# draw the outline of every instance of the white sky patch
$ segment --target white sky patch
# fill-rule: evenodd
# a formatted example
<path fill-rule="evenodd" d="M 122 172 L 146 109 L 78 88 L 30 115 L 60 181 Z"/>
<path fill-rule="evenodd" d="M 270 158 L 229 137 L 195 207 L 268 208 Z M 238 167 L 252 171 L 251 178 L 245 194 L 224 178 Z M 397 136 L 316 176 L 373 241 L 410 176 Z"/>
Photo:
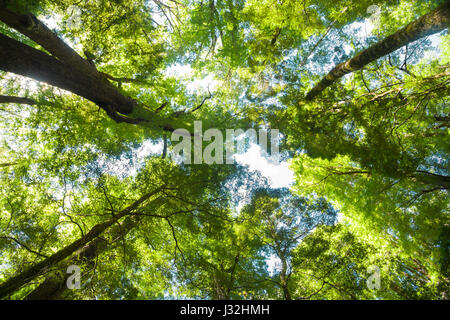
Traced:
<path fill-rule="evenodd" d="M 358 38 L 363 39 L 364 39 L 371 35 L 374 28 L 373 24 L 368 20 L 363 21 L 365 22 L 355 22 L 351 24 L 350 23 L 350 28 L 355 31 Z"/>
<path fill-rule="evenodd" d="M 58 21 L 62 20 L 61 19 L 61 17 L 60 17 L 55 14 L 53 14 L 55 15 L 50 17 L 40 16 L 39 18 L 47 27 L 54 30 L 58 29 Z"/>
<path fill-rule="evenodd" d="M 266 261 L 266 262 L 268 266 L 268 271 L 270 275 L 271 276 L 272 276 L 278 272 L 280 271 L 280 267 L 281 261 L 277 256 L 272 254 Z"/>
<path fill-rule="evenodd" d="M 124 156 L 117 160 L 107 160 L 103 158 L 98 161 L 99 166 L 107 173 L 117 176 L 121 176 L 123 177 L 130 176 L 134 176 L 138 173 L 136 172 L 145 165 L 145 161 L 148 157 L 153 155 L 158 156 L 162 154 L 163 150 L 163 142 L 154 142 L 150 140 L 145 140 L 141 147 L 133 151 L 133 156 L 131 160 Z"/>
<path fill-rule="evenodd" d="M 188 84 L 186 88 L 190 92 L 202 91 L 206 91 L 211 90 L 209 91 L 214 91 L 218 84 L 218 82 L 214 79 L 214 75 L 210 74 L 205 77 L 206 78 L 200 79 L 196 79 Z"/>
<path fill-rule="evenodd" d="M 169 67 L 164 71 L 167 76 L 179 78 L 185 78 L 189 77 L 193 74 L 194 70 L 188 65 L 186 65 L 176 64 Z"/>
<path fill-rule="evenodd" d="M 239 163 L 243 165 L 248 165 L 251 170 L 255 170 L 260 171 L 263 175 L 271 180 L 271 187 L 273 188 L 290 187 L 294 182 L 294 175 L 293 171 L 289 169 L 289 165 L 286 161 L 278 163 L 262 155 L 262 151 L 260 145 L 253 144 L 248 151 L 242 154 L 238 154 L 234 155 L 235 160 Z"/>
<path fill-rule="evenodd" d="M 175 64 L 169 67 L 165 70 L 165 75 L 171 77 L 178 79 L 184 82 L 189 93 L 202 91 L 206 92 L 210 91 L 214 91 L 219 84 L 218 80 L 214 79 L 214 74 L 210 73 L 203 77 L 204 78 L 195 77 L 195 71 L 188 65 Z"/>
<path fill-rule="evenodd" d="M 158 143 L 154 143 L 150 140 L 146 140 L 142 145 L 136 152 L 138 159 L 142 159 L 152 154 L 162 154 L 163 150 L 163 144 L 162 142 Z"/>

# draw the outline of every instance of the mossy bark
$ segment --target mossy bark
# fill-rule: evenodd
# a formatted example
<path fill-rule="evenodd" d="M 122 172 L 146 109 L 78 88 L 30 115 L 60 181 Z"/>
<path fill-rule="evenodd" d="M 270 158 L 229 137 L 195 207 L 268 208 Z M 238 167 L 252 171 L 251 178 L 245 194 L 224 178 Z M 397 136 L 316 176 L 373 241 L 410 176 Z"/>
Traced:
<path fill-rule="evenodd" d="M 101 235 L 106 230 L 125 216 L 131 214 L 136 209 L 145 201 L 162 190 L 163 186 L 153 191 L 143 196 L 131 205 L 116 214 L 110 219 L 102 223 L 100 223 L 91 228 L 89 232 L 82 237 L 68 245 L 49 257 L 37 263 L 28 269 L 0 284 L 0 299 L 13 293 L 21 287 L 34 279 L 73 254 Z"/>
<path fill-rule="evenodd" d="M 450 0 L 446 2 L 434 10 L 411 23 L 404 28 L 391 35 L 382 41 L 375 44 L 357 55 L 351 59 L 334 67 L 306 96 L 306 100 L 311 101 L 321 93 L 325 89 L 331 85 L 337 80 L 345 75 L 361 69 L 370 63 L 410 43 L 426 36 L 432 35 L 449 27 L 450 5 Z"/>

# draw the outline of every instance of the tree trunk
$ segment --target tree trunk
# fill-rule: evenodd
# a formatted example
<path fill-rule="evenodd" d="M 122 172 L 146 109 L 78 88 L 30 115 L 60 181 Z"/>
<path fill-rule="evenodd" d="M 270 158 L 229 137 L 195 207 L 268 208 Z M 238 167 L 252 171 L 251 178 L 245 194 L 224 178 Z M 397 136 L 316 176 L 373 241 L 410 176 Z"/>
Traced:
<path fill-rule="evenodd" d="M 450 189 L 450 177 L 423 171 L 418 170 L 414 175 L 415 178 L 421 182 L 429 185 L 433 185 L 442 189 Z"/>
<path fill-rule="evenodd" d="M 92 77 L 73 67 L 68 65 L 45 53 L 4 35 L 0 33 L 0 69 L 5 71 L 10 72 L 44 82 L 71 92 L 83 97 L 93 102 L 108 112 L 111 109 L 127 115 L 132 112 L 136 103 L 132 100 L 122 95 L 111 85 L 109 85 L 97 78 Z"/>
<path fill-rule="evenodd" d="M 0 20 L 10 27 L 31 39 L 49 52 L 51 56 L 3 35 L 0 39 L 0 69 L 38 80 L 69 91 L 90 100 L 105 110 L 111 116 L 112 111 L 128 114 L 132 113 L 138 104 L 132 99 L 124 95 L 108 81 L 104 75 L 97 71 L 94 64 L 83 58 L 33 15 L 16 13 L 0 6 Z"/>
<path fill-rule="evenodd" d="M 12 28 L 31 39 L 48 51 L 51 55 L 26 45 L 4 35 L 0 34 L 0 70 L 10 72 L 44 82 L 71 92 L 91 101 L 106 111 L 107 115 L 115 121 L 150 126 L 157 122 L 157 113 L 143 104 L 123 94 L 109 82 L 110 76 L 97 71 L 94 64 L 84 59 L 32 14 L 20 14 L 6 9 L 0 0 L 0 20 Z M 175 131 L 171 124 L 156 124 L 157 128 L 171 132 Z"/>
<path fill-rule="evenodd" d="M 51 30 L 47 26 L 41 22 L 32 14 L 22 14 L 11 11 L 7 9 L 0 9 L 0 20 L 10 27 L 21 33 L 40 45 L 52 55 L 67 65 L 72 66 L 84 73 L 101 79 L 100 73 L 96 70 L 95 66 L 83 58 L 75 51 L 63 41 Z"/>
<path fill-rule="evenodd" d="M 119 212 L 110 219 L 102 223 L 96 225 L 84 236 L 70 244 L 49 257 L 37 263 L 25 271 L 9 279 L 0 285 L 0 299 L 11 294 L 25 284 L 31 281 L 66 258 L 70 256 L 87 244 L 102 234 L 107 229 L 123 217 L 129 214 L 145 201 L 162 190 L 164 187 L 160 187 L 155 190 L 145 195 L 123 210 Z"/>
<path fill-rule="evenodd" d="M 421 38 L 441 31 L 449 27 L 450 5 L 450 1 L 447 0 L 446 2 L 431 12 L 423 16 L 392 35 L 363 51 L 351 59 L 338 65 L 327 74 L 306 96 L 306 101 L 311 101 L 324 90 L 340 78 L 347 74 L 358 70 L 370 63 L 408 44 Z"/>
<path fill-rule="evenodd" d="M 110 248 L 110 243 L 103 238 L 98 237 L 85 246 L 80 250 L 70 259 L 62 263 L 55 275 L 46 278 L 39 286 L 26 296 L 26 300 L 51 300 L 58 299 L 67 289 L 66 283 L 69 276 L 66 271 L 69 266 L 81 264 L 93 265 L 95 258 L 107 249 Z M 114 225 L 109 231 L 107 236 L 112 239 L 111 244 L 114 243 L 123 238 L 137 225 L 141 218 L 140 216 L 133 216 L 131 217 L 127 217 L 121 225 Z"/>
<path fill-rule="evenodd" d="M 13 103 L 24 104 L 33 105 L 37 104 L 37 102 L 31 99 L 24 97 L 8 96 L 0 95 L 0 103 Z"/>
<path fill-rule="evenodd" d="M 292 300 L 290 293 L 290 292 L 287 286 L 287 283 L 284 278 L 283 280 L 282 278 L 281 282 L 281 286 L 283 291 L 283 295 L 285 300 Z"/>
<path fill-rule="evenodd" d="M 288 286 L 287 264 L 287 262 L 284 256 L 285 255 L 280 255 L 281 263 L 282 261 L 282 266 L 280 274 L 280 283 L 283 293 L 284 299 L 287 300 L 292 300 L 292 299 Z"/>

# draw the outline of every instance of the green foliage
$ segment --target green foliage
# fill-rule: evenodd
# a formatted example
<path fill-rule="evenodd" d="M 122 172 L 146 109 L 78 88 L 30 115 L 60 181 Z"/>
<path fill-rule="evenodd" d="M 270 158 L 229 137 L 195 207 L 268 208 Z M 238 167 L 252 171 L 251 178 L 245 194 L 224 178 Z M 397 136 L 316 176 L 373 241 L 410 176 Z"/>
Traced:
<path fill-rule="evenodd" d="M 65 248 L 127 208 L 137 205 L 87 246 L 102 238 L 107 245 L 95 247 L 94 257 L 79 258 L 81 247 L 65 259 L 56 261 L 5 298 L 22 299 L 53 278 L 64 283 L 65 267 L 74 262 L 82 269 L 82 290 L 61 290 L 60 299 L 160 299 L 183 298 L 218 299 L 448 299 L 449 283 L 449 100 L 449 36 L 446 30 L 432 37 L 417 40 L 340 79 L 312 101 L 305 101 L 305 95 L 333 66 L 343 62 L 438 6 L 443 1 L 347 1 L 187 0 L 121 1 L 96 0 L 80 1 L 66 0 L 44 1 L 4 1 L 11 11 L 34 14 L 80 55 L 96 67 L 103 79 L 124 95 L 139 102 L 129 118 L 145 120 L 136 124 L 115 121 L 99 106 L 68 91 L 0 70 L 1 95 L 33 99 L 32 105 L 8 102 L 0 104 L 0 291 L 3 283 Z M 167 150 L 142 156 L 144 146 L 170 140 L 172 129 L 185 128 L 192 132 L 194 121 L 202 120 L 203 129 L 278 128 L 283 135 L 281 149 L 296 177 L 292 189 L 272 189 L 266 178 L 239 165 L 178 164 L 166 156 Z M 42 51 L 42 47 L 4 23 L 0 23 L 0 33 Z M 371 31 L 366 31 L 369 5 L 380 6 L 380 24 Z M 381 288 L 371 291 L 366 284 L 372 265 L 380 269 Z M 212 79 L 208 86 L 195 86 L 202 79 Z M 184 68 L 191 70 L 185 78 L 180 74 Z M 150 193 L 150 198 L 138 204 L 140 198 Z"/>

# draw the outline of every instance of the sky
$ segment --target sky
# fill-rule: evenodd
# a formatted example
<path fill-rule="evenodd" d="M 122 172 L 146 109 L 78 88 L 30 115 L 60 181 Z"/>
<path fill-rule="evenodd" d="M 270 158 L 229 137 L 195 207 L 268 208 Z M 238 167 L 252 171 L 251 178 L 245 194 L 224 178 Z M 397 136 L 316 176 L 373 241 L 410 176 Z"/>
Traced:
<path fill-rule="evenodd" d="M 235 160 L 240 164 L 248 166 L 250 170 L 257 170 L 264 176 L 270 180 L 272 188 L 290 187 L 294 182 L 294 173 L 289 167 L 288 161 L 277 162 L 269 159 L 263 155 L 259 146 L 253 143 L 245 154 L 235 154 Z M 214 79 L 213 74 L 208 74 L 202 78 L 196 78 L 192 79 L 193 70 L 190 66 L 184 65 L 174 65 L 166 70 L 166 75 L 176 77 L 185 83 L 186 87 L 189 92 L 198 94 L 213 92 L 220 82 Z M 157 156 L 161 155 L 163 150 L 162 142 L 156 143 L 150 140 L 146 140 L 137 150 L 131 168 L 128 160 L 120 160 L 112 162 L 103 161 L 103 165 L 112 173 L 126 173 L 132 175 L 136 173 L 138 168 L 144 163 L 145 158 L 153 154 Z M 370 19 L 363 22 L 355 22 L 350 28 L 359 29 L 358 36 L 362 38 L 368 37 L 373 31 L 375 27 Z M 27 88 L 31 91 L 38 90 L 35 81 L 23 79 L 23 87 Z M 267 261 L 271 273 L 277 268 L 277 259 L 273 256 Z M 437 33 L 436 35 L 429 37 L 433 47 L 438 48 L 440 43 L 440 37 Z M 51 28 L 57 28 L 57 24 L 54 18 L 42 19 Z M 343 47 L 347 54 L 351 51 L 351 47 L 347 45 Z M 8 267 L 7 264 L 0 264 L 0 270 Z M 76 48 L 76 43 L 71 45 Z"/>
<path fill-rule="evenodd" d="M 294 181 L 294 175 L 293 170 L 289 169 L 289 165 L 287 161 L 278 162 L 272 161 L 266 157 L 261 154 L 261 149 L 257 144 L 253 144 L 246 153 L 242 154 L 236 154 L 235 158 L 237 162 L 243 165 L 248 165 L 251 170 L 255 170 L 259 171 L 266 177 L 270 179 L 272 188 L 289 187 Z"/>
<path fill-rule="evenodd" d="M 236 154 L 235 159 L 239 164 L 246 165 L 252 170 L 256 170 L 271 181 L 271 188 L 290 187 L 294 182 L 294 176 L 293 171 L 289 169 L 289 165 L 286 160 L 281 162 L 272 161 L 262 154 L 260 147 L 253 143 L 245 154 Z M 208 74 L 202 78 L 197 78 L 193 77 L 194 71 L 189 65 L 181 65 L 177 64 L 169 67 L 166 71 L 166 76 L 171 76 L 176 78 L 185 83 L 187 90 L 192 93 L 202 94 L 203 93 L 214 92 L 215 88 L 220 85 L 220 81 L 215 80 L 213 74 Z M 133 168 L 129 167 L 129 162 L 120 160 L 113 163 L 104 163 L 110 172 L 127 172 L 130 174 L 135 174 L 138 167 L 143 164 L 144 159 L 152 154 L 158 155 L 162 154 L 163 147 L 162 142 L 156 143 L 149 140 L 143 143 L 141 147 L 136 150 L 136 156 L 133 160 Z M 349 27 L 359 31 L 358 36 L 362 38 L 368 37 L 375 30 L 376 19 L 367 19 L 362 22 L 355 22 Z M 57 28 L 57 23 L 53 17 L 42 20 L 51 28 Z M 438 34 L 429 37 L 434 47 L 438 48 L 440 43 L 440 38 Z M 33 80 L 27 82 L 26 86 L 33 91 L 36 86 Z M 345 51 L 351 51 L 349 46 Z M 229 128 L 233 130 L 238 128 Z"/>
<path fill-rule="evenodd" d="M 294 176 L 293 171 L 289 169 L 289 165 L 287 161 L 283 161 L 279 162 L 267 157 L 263 155 L 260 147 L 253 143 L 246 152 L 241 154 L 235 154 L 234 157 L 237 163 L 248 166 L 251 171 L 255 170 L 260 171 L 262 175 L 270 179 L 272 188 L 289 187 L 294 181 Z M 153 154 L 162 155 L 163 146 L 162 142 L 158 143 L 155 143 L 150 140 L 146 140 L 139 149 L 136 150 L 136 165 L 139 166 L 145 158 Z M 111 166 L 111 169 L 120 169 L 121 164 L 120 161 Z M 129 173 L 135 173 L 134 169 L 132 169 Z"/>
<path fill-rule="evenodd" d="M 294 175 L 287 161 L 280 162 L 272 161 L 262 154 L 260 147 L 254 144 L 243 154 L 236 154 L 235 159 L 239 164 L 246 165 L 252 170 L 257 170 L 264 176 L 270 179 L 272 188 L 290 187 L 294 182 Z M 214 92 L 215 88 L 220 85 L 220 81 L 215 80 L 213 74 L 208 74 L 202 78 L 193 78 L 194 70 L 188 65 L 178 65 L 170 66 L 165 72 L 167 76 L 172 76 L 185 83 L 187 90 L 192 93 L 208 93 L 208 91 Z M 130 164 L 120 160 L 114 163 L 104 163 L 109 167 L 108 171 L 124 171 L 134 175 L 138 166 L 143 164 L 144 159 L 151 154 L 161 154 L 163 149 L 162 142 L 156 144 L 151 141 L 146 141 L 140 148 L 136 150 L 136 157 L 134 160 L 133 168 L 125 167 Z M 372 10 L 373 18 L 366 19 L 362 22 L 355 22 L 348 27 L 359 31 L 357 36 L 365 38 L 372 34 L 376 28 L 376 10 Z M 57 23 L 54 17 L 45 18 L 39 17 L 51 28 L 57 29 Z M 440 36 L 437 34 L 429 37 L 433 47 L 438 48 L 440 43 Z M 26 86 L 31 90 L 36 89 L 34 81 L 27 81 Z M 344 47 L 345 51 L 350 51 L 350 47 Z M 233 130 L 238 128 L 229 128 Z"/>
<path fill-rule="evenodd" d="M 270 161 L 268 158 L 262 155 L 260 147 L 254 143 L 245 154 L 236 154 L 235 159 L 239 164 L 246 165 L 252 170 L 257 170 L 264 176 L 270 179 L 272 188 L 290 187 L 294 182 L 294 175 L 287 161 L 279 162 Z M 219 81 L 215 80 L 213 74 L 209 74 L 202 78 L 197 78 L 192 80 L 192 75 L 194 71 L 189 65 L 173 65 L 166 70 L 166 75 L 175 77 L 186 83 L 187 90 L 192 93 L 196 92 L 199 93 L 203 92 L 207 93 L 209 89 L 212 93 L 216 87 L 220 85 Z M 372 34 L 376 29 L 377 20 L 375 9 L 373 18 L 366 19 L 362 22 L 354 22 L 348 28 L 358 30 L 358 37 L 362 38 L 366 38 Z M 440 43 L 440 36 L 437 34 L 429 37 L 433 47 L 438 48 Z M 344 49 L 348 54 L 351 51 L 351 47 L 347 45 Z M 229 128 L 233 130 L 238 128 Z"/>
<path fill-rule="evenodd" d="M 259 146 L 253 143 L 248 150 L 248 151 L 243 154 L 236 154 L 235 157 L 236 162 L 242 165 L 247 165 L 250 170 L 255 170 L 260 171 L 262 175 L 270 179 L 272 188 L 289 187 L 294 181 L 294 177 L 293 173 L 289 168 L 287 161 L 281 162 L 272 161 L 263 155 Z M 215 80 L 213 75 L 208 73 L 205 77 L 187 81 L 189 80 L 194 71 L 190 66 L 184 65 L 175 65 L 168 68 L 165 75 L 176 77 L 186 82 L 187 90 L 191 92 L 208 92 L 208 87 L 211 92 L 219 85 L 219 81 Z M 231 129 L 239 129 L 237 128 L 228 128 Z"/>

